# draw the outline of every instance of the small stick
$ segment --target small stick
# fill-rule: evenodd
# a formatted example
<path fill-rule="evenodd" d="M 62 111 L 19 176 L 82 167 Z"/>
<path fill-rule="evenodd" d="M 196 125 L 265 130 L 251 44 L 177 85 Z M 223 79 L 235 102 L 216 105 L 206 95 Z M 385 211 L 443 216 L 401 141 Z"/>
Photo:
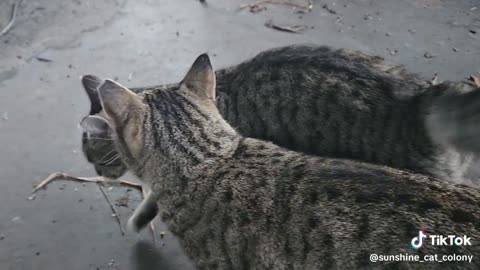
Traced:
<path fill-rule="evenodd" d="M 12 5 L 12 13 L 11 18 L 8 24 L 4 27 L 0 33 L 0 37 L 6 34 L 11 29 L 15 22 L 17 10 L 18 6 L 21 1 L 17 1 L 16 3 Z"/>
<path fill-rule="evenodd" d="M 57 172 L 51 174 L 45 179 L 36 186 L 32 192 L 33 193 L 37 192 L 40 189 L 44 188 L 53 181 L 62 179 L 67 180 L 81 182 L 88 182 L 106 186 L 111 185 L 115 185 L 131 187 L 139 190 L 143 190 L 141 184 L 139 184 L 123 180 L 110 180 L 107 178 L 99 176 L 95 177 L 77 177 L 66 174 L 61 172 Z"/>
<path fill-rule="evenodd" d="M 118 224 L 122 235 L 123 237 L 125 234 L 125 233 L 122 226 L 121 227 L 121 222 L 117 211 L 116 210 L 114 206 L 110 201 L 104 191 L 100 185 L 97 185 L 100 191 L 109 205 Z"/>
<path fill-rule="evenodd" d="M 307 10 L 311 10 L 312 9 L 312 5 L 310 2 L 308 6 L 298 4 L 289 2 L 290 1 L 282 1 L 266 0 L 262 0 L 260 1 L 256 1 L 255 3 L 249 4 L 244 4 L 240 5 L 239 9 L 243 9 L 251 6 L 265 4 L 271 4 L 286 5 L 290 6 Z"/>
<path fill-rule="evenodd" d="M 115 208 L 108 198 L 101 186 L 111 186 L 115 185 L 120 186 L 124 186 L 134 188 L 142 192 L 142 197 L 145 197 L 146 191 L 141 185 L 133 182 L 122 180 L 112 180 L 108 178 L 100 176 L 94 177 L 77 177 L 66 174 L 61 172 L 57 172 L 51 174 L 37 185 L 32 192 L 32 194 L 37 192 L 40 189 L 45 188 L 50 183 L 56 180 L 61 180 L 59 179 L 81 182 L 96 183 L 105 198 L 111 209 L 113 213 L 120 228 L 122 235 L 126 234 L 125 233 L 121 225 L 120 219 L 118 214 Z M 149 225 L 152 235 L 154 245 L 156 246 L 156 242 L 154 221 L 152 220 Z"/>

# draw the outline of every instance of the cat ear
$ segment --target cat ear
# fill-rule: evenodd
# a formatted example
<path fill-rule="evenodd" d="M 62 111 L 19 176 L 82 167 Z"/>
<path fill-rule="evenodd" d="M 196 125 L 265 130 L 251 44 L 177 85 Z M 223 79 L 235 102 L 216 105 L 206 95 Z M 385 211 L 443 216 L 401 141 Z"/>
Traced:
<path fill-rule="evenodd" d="M 133 92 L 118 83 L 111 80 L 106 80 L 99 86 L 98 90 L 102 106 L 108 118 L 110 124 L 115 127 L 122 123 L 127 117 L 130 113 L 134 113 L 136 111 L 142 110 L 145 106 L 143 103 L 141 98 Z"/>
<path fill-rule="evenodd" d="M 84 132 L 86 132 L 89 134 L 95 134 L 99 135 L 100 134 L 104 134 L 108 133 L 109 129 L 109 126 L 107 121 L 103 118 L 102 117 L 89 115 L 89 116 L 84 117 L 80 123 L 80 125 Z"/>
<path fill-rule="evenodd" d="M 102 80 L 97 77 L 93 75 L 86 75 L 81 78 L 81 80 L 84 88 L 90 100 L 91 104 L 91 109 L 89 114 L 91 115 L 99 113 L 102 109 L 101 103 L 100 102 L 99 95 L 97 90 L 99 86 L 102 82 Z"/>
<path fill-rule="evenodd" d="M 186 86 L 193 91 L 204 94 L 210 99 L 215 100 L 215 92 L 216 82 L 215 73 L 212 66 L 208 55 L 206 53 L 199 56 L 195 61 L 188 72 L 183 81 Z"/>

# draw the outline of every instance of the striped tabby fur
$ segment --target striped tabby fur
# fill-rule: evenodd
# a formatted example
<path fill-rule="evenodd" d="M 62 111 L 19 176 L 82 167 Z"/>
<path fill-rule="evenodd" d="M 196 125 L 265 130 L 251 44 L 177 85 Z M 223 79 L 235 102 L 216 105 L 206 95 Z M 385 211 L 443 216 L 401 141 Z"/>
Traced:
<path fill-rule="evenodd" d="M 315 155 L 353 159 L 410 170 L 450 181 L 472 184 L 464 176 L 471 163 L 471 143 L 465 145 L 465 134 L 444 139 L 438 136 L 463 119 L 454 119 L 453 124 L 437 121 L 440 117 L 427 118 L 439 95 L 459 88 L 474 89 L 472 85 L 464 83 L 445 83 L 434 87 L 421 81 L 416 76 L 407 73 L 402 66 L 387 66 L 381 58 L 347 50 L 337 50 L 327 47 L 289 46 L 263 52 L 250 60 L 233 67 L 217 71 L 217 106 L 222 115 L 241 135 L 270 141 L 289 149 Z M 114 148 L 108 141 L 83 140 L 83 148 L 89 161 L 94 164 L 100 174 L 118 177 L 118 172 L 127 170 L 123 164 L 116 163 L 101 167 L 97 161 L 103 159 L 104 155 Z M 138 93 L 170 88 L 175 85 L 166 85 L 131 89 Z M 475 122 L 471 121 L 472 128 L 468 134 L 470 141 L 475 140 L 479 131 Z M 436 106 L 438 111 L 445 107 L 451 108 L 454 112 L 466 108 L 446 105 Z M 85 88 L 95 89 L 100 82 L 93 83 L 86 81 Z M 92 106 L 102 108 L 98 101 L 92 99 Z M 450 143 L 457 137 L 463 138 L 454 146 Z M 471 101 L 472 106 L 480 101 L 478 97 Z M 461 154 L 458 149 L 464 149 L 466 154 Z"/>
<path fill-rule="evenodd" d="M 464 186 L 451 184 L 428 177 L 394 169 L 350 160 L 315 157 L 287 150 L 268 142 L 242 136 L 223 119 L 211 97 L 215 86 L 215 78 L 207 55 L 202 55 L 195 62 L 182 83 L 167 89 L 160 89 L 136 94 L 108 79 L 98 88 L 108 124 L 112 127 L 115 145 L 127 167 L 153 190 L 140 206 L 147 214 L 149 202 L 157 203 L 162 209 L 162 218 L 172 232 L 178 236 L 186 252 L 200 269 L 300 269 L 375 269 L 379 268 L 416 269 L 450 268 L 475 269 L 480 268 L 480 260 L 475 257 L 472 263 L 415 263 L 409 262 L 369 263 L 369 254 L 397 254 L 401 253 L 420 254 L 480 254 L 480 245 L 475 243 L 471 246 L 433 246 L 426 244 L 417 251 L 410 247 L 410 241 L 421 229 L 429 234 L 452 235 L 466 235 L 472 239 L 480 239 L 480 191 Z M 143 212 L 137 208 L 134 215 Z"/>

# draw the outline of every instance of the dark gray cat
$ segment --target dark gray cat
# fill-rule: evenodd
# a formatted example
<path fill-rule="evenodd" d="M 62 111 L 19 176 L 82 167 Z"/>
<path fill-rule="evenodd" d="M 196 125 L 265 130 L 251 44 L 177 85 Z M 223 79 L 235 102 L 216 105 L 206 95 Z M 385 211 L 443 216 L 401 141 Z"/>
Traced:
<path fill-rule="evenodd" d="M 320 158 L 290 151 L 267 142 L 242 136 L 224 120 L 215 105 L 215 76 L 207 55 L 202 55 L 196 61 L 181 83 L 166 89 L 158 89 L 137 94 L 110 80 L 101 84 L 98 91 L 106 117 L 90 116 L 84 120 L 84 127 L 91 133 L 107 132 L 108 126 L 112 127 L 112 136 L 121 158 L 128 168 L 147 184 L 151 190 L 129 220 L 129 228 L 137 231 L 147 224 L 158 204 L 163 210 L 161 215 L 171 231 L 178 236 L 185 250 L 199 269 L 297 269 L 301 270 L 336 269 L 422 269 L 443 268 L 479 269 L 480 261 L 475 257 L 472 262 L 439 263 L 399 262 L 370 262 L 369 254 L 417 254 L 422 257 L 427 254 L 479 256 L 480 246 L 476 242 L 480 237 L 480 191 L 460 185 L 455 185 L 424 176 L 381 166 L 343 159 Z M 420 229 L 428 235 L 453 235 L 470 237 L 472 245 L 461 246 L 452 245 L 434 246 L 427 240 L 418 251 L 410 246 L 413 237 L 418 235 Z"/>
<path fill-rule="evenodd" d="M 267 140 L 289 149 L 315 155 L 355 159 L 414 171 L 446 180 L 472 184 L 463 177 L 472 160 L 472 150 L 478 149 L 478 126 L 476 120 L 469 117 L 480 115 L 480 94 L 463 94 L 476 88 L 470 83 L 445 83 L 435 86 L 424 83 L 414 75 L 409 74 L 400 66 L 387 66 L 381 58 L 344 50 L 337 50 L 327 47 L 289 46 L 264 52 L 250 60 L 233 67 L 217 71 L 217 105 L 220 112 L 230 125 L 245 136 Z M 111 159 L 117 156 L 112 144 L 104 138 L 109 136 L 102 133 L 99 141 L 90 139 L 84 133 L 83 148 L 88 160 L 94 164 L 99 174 L 116 178 L 125 172 L 126 168 L 118 159 Z M 96 90 L 100 82 L 96 77 L 84 77 L 83 82 L 92 102 L 91 116 L 101 111 Z M 137 93 L 159 89 L 169 89 L 170 85 L 131 89 Z M 465 150 L 462 155 L 458 150 Z"/>

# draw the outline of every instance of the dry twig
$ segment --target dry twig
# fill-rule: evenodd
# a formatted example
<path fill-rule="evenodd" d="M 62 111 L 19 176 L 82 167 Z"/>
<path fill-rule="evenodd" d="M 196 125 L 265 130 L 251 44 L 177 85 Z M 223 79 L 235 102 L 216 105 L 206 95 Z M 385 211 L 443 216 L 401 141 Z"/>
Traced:
<path fill-rule="evenodd" d="M 121 186 L 125 186 L 135 188 L 139 190 L 143 190 L 141 184 L 139 184 L 123 180 L 111 180 L 107 178 L 99 176 L 95 177 L 77 177 L 69 175 L 64 173 L 57 172 L 51 174 L 37 185 L 32 192 L 33 193 L 37 192 L 40 189 L 45 188 L 50 183 L 56 180 L 67 180 L 79 182 L 88 182 L 106 186 L 115 186 L 113 185 Z"/>
<path fill-rule="evenodd" d="M 6 26 L 4 27 L 0 33 L 0 37 L 4 35 L 10 31 L 10 30 L 13 26 L 15 22 L 17 10 L 19 5 L 22 0 L 18 1 L 12 5 L 12 14 L 10 20 Z"/>
<path fill-rule="evenodd" d="M 56 180 L 66 180 L 80 182 L 96 183 L 98 186 L 100 191 L 109 205 L 118 224 L 122 235 L 126 235 L 121 224 L 120 218 L 116 209 L 109 199 L 104 191 L 101 186 L 124 186 L 137 189 L 141 191 L 144 198 L 146 194 L 146 190 L 142 188 L 142 185 L 133 182 L 122 180 L 112 180 L 108 178 L 100 176 L 92 177 L 77 177 L 66 174 L 61 172 L 57 172 L 51 174 L 37 185 L 32 192 L 32 194 L 37 192 L 40 189 L 45 188 L 50 183 Z M 150 224 L 150 228 L 152 235 L 154 245 L 156 245 L 155 230 L 153 219 Z"/>
<path fill-rule="evenodd" d="M 272 20 L 268 20 L 270 21 L 265 22 L 265 26 L 272 29 L 285 32 L 294 33 L 298 33 L 302 32 L 307 29 L 307 26 L 301 25 L 295 25 L 291 26 L 275 24 Z"/>
<path fill-rule="evenodd" d="M 310 11 L 312 10 L 313 6 L 313 5 L 310 1 L 308 5 L 308 6 L 298 4 L 283 0 L 276 0 L 278 1 L 272 0 L 263 0 L 259 1 L 254 2 L 256 3 L 248 4 L 244 4 L 240 5 L 239 9 L 243 9 L 248 7 L 257 6 L 263 4 L 271 4 L 286 5 L 291 6 L 297 8 L 304 9 Z"/>
<path fill-rule="evenodd" d="M 99 176 L 95 177 L 78 177 L 72 176 L 62 173 L 57 172 L 51 174 L 44 180 L 33 189 L 32 193 L 36 193 L 39 189 L 44 188 L 53 181 L 62 179 L 67 180 L 81 182 L 85 182 L 96 183 L 100 191 L 105 199 L 109 205 L 118 224 L 122 235 L 125 235 L 118 213 L 115 208 L 111 202 L 108 198 L 101 186 L 102 185 L 118 185 L 131 187 L 143 190 L 141 185 L 131 182 L 122 180 L 114 181 L 104 177 Z"/>
<path fill-rule="evenodd" d="M 114 206 L 110 201 L 108 198 L 108 197 L 100 185 L 97 185 L 97 186 L 102 194 L 109 205 L 118 224 L 121 232 L 122 236 L 126 234 L 125 233 L 122 226 L 121 227 L 121 222 L 117 211 L 116 210 Z"/>

